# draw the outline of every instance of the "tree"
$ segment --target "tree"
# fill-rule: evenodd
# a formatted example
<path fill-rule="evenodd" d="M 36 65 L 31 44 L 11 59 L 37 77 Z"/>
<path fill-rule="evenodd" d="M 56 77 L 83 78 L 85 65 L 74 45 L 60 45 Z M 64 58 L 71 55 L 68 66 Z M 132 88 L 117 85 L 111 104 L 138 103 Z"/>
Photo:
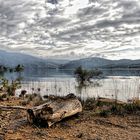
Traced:
<path fill-rule="evenodd" d="M 94 78 L 98 78 L 103 74 L 102 71 L 101 71 L 97 69 L 93 70 L 89 70 L 83 69 L 80 65 L 74 72 L 74 74 L 78 83 L 79 87 L 88 86 L 86 85 L 92 83 L 91 79 Z"/>
<path fill-rule="evenodd" d="M 24 66 L 19 64 L 15 67 L 15 72 L 22 72 L 24 70 Z"/>
<path fill-rule="evenodd" d="M 24 71 L 24 66 L 19 64 L 15 67 L 15 72 L 19 73 L 19 78 L 21 78 L 21 72 Z"/>
<path fill-rule="evenodd" d="M 6 71 L 7 73 L 8 68 L 4 66 L 0 65 L 0 75 L 3 75 Z"/>

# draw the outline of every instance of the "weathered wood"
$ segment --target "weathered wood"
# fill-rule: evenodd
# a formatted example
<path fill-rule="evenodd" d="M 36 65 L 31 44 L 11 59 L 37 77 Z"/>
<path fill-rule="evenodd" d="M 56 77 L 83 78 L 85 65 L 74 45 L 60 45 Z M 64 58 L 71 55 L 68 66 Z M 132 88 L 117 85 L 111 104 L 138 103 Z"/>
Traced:
<path fill-rule="evenodd" d="M 78 99 L 74 98 L 60 98 L 41 105 L 34 108 L 30 109 L 27 110 L 27 117 L 29 122 L 32 123 L 47 124 L 48 126 L 49 127 L 55 123 L 60 121 L 65 118 L 73 115 L 78 113 L 82 111 L 82 107 L 81 103 Z"/>
<path fill-rule="evenodd" d="M 76 114 L 82 111 L 82 106 L 80 101 L 71 94 L 69 94 L 69 95 L 63 98 L 58 98 L 60 97 L 50 99 L 45 103 L 41 105 L 35 107 L 29 108 L 24 107 L 20 106 L 4 106 L 0 105 L 0 109 L 5 110 L 11 110 L 15 109 L 26 110 L 27 112 L 27 120 L 32 124 L 36 124 L 34 123 L 41 125 L 48 125 L 48 127 L 49 127 L 55 123 L 60 121 L 65 118 Z"/>
<path fill-rule="evenodd" d="M 18 106 L 6 106 L 0 105 L 0 109 L 3 110 L 11 110 L 18 109 L 23 110 L 27 110 L 27 108 L 26 107 Z"/>

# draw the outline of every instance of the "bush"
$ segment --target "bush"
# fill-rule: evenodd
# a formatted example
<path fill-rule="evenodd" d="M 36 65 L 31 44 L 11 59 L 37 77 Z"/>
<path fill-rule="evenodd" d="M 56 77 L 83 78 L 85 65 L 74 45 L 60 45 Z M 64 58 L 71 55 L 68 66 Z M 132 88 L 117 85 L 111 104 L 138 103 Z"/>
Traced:
<path fill-rule="evenodd" d="M 27 92 L 26 90 L 22 90 L 19 96 L 19 97 L 24 98 Z"/>
<path fill-rule="evenodd" d="M 108 117 L 110 113 L 110 111 L 108 110 L 103 110 L 99 113 L 101 117 Z"/>
<path fill-rule="evenodd" d="M 79 87 L 82 87 L 87 85 L 88 84 L 92 83 L 91 80 L 93 78 L 99 78 L 99 75 L 100 77 L 103 73 L 99 70 L 97 69 L 93 70 L 89 70 L 83 69 L 81 66 L 77 68 L 74 72 L 74 74 L 78 83 Z"/>
<path fill-rule="evenodd" d="M 10 96 L 14 96 L 15 94 L 15 90 L 22 87 L 21 86 L 20 80 L 17 80 L 17 79 L 11 82 L 4 78 L 1 78 L 0 80 L 2 87 L 3 91 L 8 92 L 6 93 Z"/>
<path fill-rule="evenodd" d="M 128 104 L 124 105 L 124 110 L 125 108 L 126 113 L 130 113 L 128 114 L 133 113 L 137 113 L 135 112 L 140 111 L 140 106 L 138 104 L 132 103 L 133 104 Z"/>
<path fill-rule="evenodd" d="M 38 94 L 29 94 L 25 96 L 25 100 L 27 100 L 27 103 L 32 103 L 33 106 L 37 106 L 44 103 L 46 101 L 43 101 L 42 97 Z"/>
<path fill-rule="evenodd" d="M 85 110 L 93 110 L 96 106 L 96 102 L 95 98 L 90 98 L 86 100 L 83 104 Z"/>
<path fill-rule="evenodd" d="M 7 98 L 7 94 L 3 93 L 1 93 L 0 96 L 0 101 L 3 101 L 5 97 L 6 98 Z"/>
<path fill-rule="evenodd" d="M 118 115 L 124 115 L 125 111 L 122 105 L 118 105 L 114 104 L 116 105 L 112 105 L 111 109 L 111 113 Z"/>

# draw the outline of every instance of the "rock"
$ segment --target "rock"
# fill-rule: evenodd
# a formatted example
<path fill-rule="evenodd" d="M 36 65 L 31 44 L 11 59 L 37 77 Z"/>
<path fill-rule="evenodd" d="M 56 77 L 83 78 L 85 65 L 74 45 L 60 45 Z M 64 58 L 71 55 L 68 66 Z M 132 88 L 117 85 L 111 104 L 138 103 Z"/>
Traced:
<path fill-rule="evenodd" d="M 79 133 L 79 134 L 75 136 L 78 138 L 82 138 L 83 137 L 83 133 Z"/>

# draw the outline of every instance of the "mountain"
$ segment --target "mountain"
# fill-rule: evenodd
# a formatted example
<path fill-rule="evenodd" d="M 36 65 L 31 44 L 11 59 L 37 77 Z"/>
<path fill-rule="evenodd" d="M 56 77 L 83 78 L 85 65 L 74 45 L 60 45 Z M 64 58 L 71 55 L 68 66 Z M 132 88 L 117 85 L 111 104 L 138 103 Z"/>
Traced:
<path fill-rule="evenodd" d="M 105 65 L 107 65 L 111 64 L 112 61 L 110 60 L 100 58 L 94 57 L 92 58 L 88 58 L 76 60 L 71 61 L 68 63 L 64 65 L 61 65 L 61 68 L 64 69 L 74 69 L 78 67 L 78 66 L 82 66 L 84 68 L 88 69 L 98 67 Z"/>
<path fill-rule="evenodd" d="M 48 59 L 33 56 L 21 53 L 13 52 L 11 52 L 0 50 L 0 65 L 13 67 L 19 64 L 21 64 L 25 66 L 25 68 L 41 68 L 53 68 L 58 69 L 56 68 L 65 69 L 74 69 L 78 67 L 78 66 L 82 66 L 82 67 L 87 69 L 98 68 L 135 68 L 140 68 L 140 60 L 131 60 L 127 59 L 115 60 L 111 60 L 97 57 L 93 57 L 80 59 L 73 60 L 65 59 L 56 59 L 46 58 Z"/>
<path fill-rule="evenodd" d="M 79 66 L 83 66 L 82 67 L 87 69 L 100 68 L 108 69 L 109 67 L 109 69 L 112 68 L 140 68 L 140 60 L 131 60 L 127 59 L 115 60 L 110 60 L 101 58 L 93 57 L 92 58 L 88 58 L 82 59 L 71 61 L 66 64 L 60 66 L 61 69 L 75 69 Z"/>
<path fill-rule="evenodd" d="M 17 66 L 15 65 L 21 64 L 25 66 L 25 68 L 41 67 L 46 68 L 44 67 L 51 68 L 58 68 L 58 64 L 55 62 L 57 61 L 53 62 L 49 61 L 51 60 L 43 59 L 29 55 L 20 53 L 10 52 L 5 51 L 1 50 L 0 51 L 0 65 L 2 65 L 12 67 Z"/>

